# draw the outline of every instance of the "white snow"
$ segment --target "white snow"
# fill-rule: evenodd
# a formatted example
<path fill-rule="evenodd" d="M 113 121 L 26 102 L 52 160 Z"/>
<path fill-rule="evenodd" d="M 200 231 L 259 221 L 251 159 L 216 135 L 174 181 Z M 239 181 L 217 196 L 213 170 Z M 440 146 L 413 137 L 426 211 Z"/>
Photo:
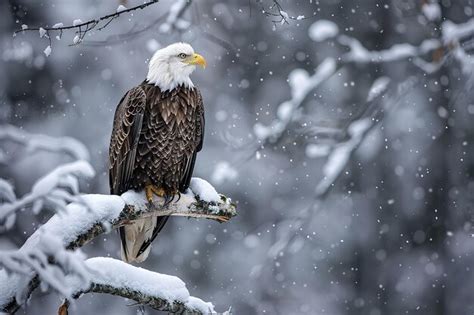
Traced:
<path fill-rule="evenodd" d="M 435 2 L 430 2 L 432 3 L 426 3 L 422 5 L 422 11 L 423 13 L 429 21 L 435 21 L 440 19 L 441 17 L 441 9 L 439 4 Z"/>
<path fill-rule="evenodd" d="M 305 149 L 305 153 L 307 157 L 312 158 L 316 158 L 323 157 L 328 155 L 330 151 L 330 147 L 329 145 L 319 144 L 308 144 Z"/>
<path fill-rule="evenodd" d="M 46 56 L 47 57 L 49 57 L 51 53 L 52 50 L 50 45 L 49 45 L 45 48 L 44 53 Z"/>
<path fill-rule="evenodd" d="M 126 204 L 131 205 L 139 209 L 146 209 L 148 204 L 148 202 L 146 199 L 145 193 L 142 191 L 138 192 L 133 190 L 129 190 L 121 195 L 122 198 Z"/>
<path fill-rule="evenodd" d="M 443 22 L 441 27 L 443 35 L 443 39 L 446 43 L 452 41 L 456 41 L 461 38 L 467 37 L 474 32 L 474 18 L 471 18 L 470 20 L 464 23 L 456 24 L 449 20 Z"/>
<path fill-rule="evenodd" d="M 259 140 L 272 139 L 276 138 L 283 133 L 287 126 L 295 117 L 298 113 L 298 109 L 308 94 L 331 76 L 336 70 L 336 63 L 334 59 L 330 58 L 326 58 L 318 67 L 313 75 L 311 76 L 303 69 L 294 69 L 289 75 L 288 79 L 291 90 L 292 99 L 285 101 L 279 105 L 277 114 L 278 118 L 273 121 L 270 125 L 266 126 L 259 123 L 255 124 L 253 129 L 256 136 Z"/>
<path fill-rule="evenodd" d="M 288 13 L 286 11 L 280 10 L 280 12 L 279 12 L 282 18 L 281 24 L 283 25 L 284 23 L 288 21 L 289 17 Z"/>
<path fill-rule="evenodd" d="M 203 179 L 195 177 L 194 176 L 191 180 L 190 184 L 190 188 L 196 196 L 197 196 L 202 200 L 208 202 L 214 202 L 218 203 L 220 200 L 220 196 L 212 185 Z"/>
<path fill-rule="evenodd" d="M 41 38 L 45 36 L 47 32 L 44 28 L 40 27 L 39 29 L 39 33 L 40 37 Z"/>
<path fill-rule="evenodd" d="M 81 19 L 75 19 L 73 22 L 73 26 L 76 26 L 83 23 Z"/>
<path fill-rule="evenodd" d="M 423 41 L 418 47 L 407 43 L 396 44 L 387 49 L 378 51 L 371 51 L 364 47 L 360 41 L 352 37 L 342 35 L 337 38 L 341 44 L 349 47 L 350 51 L 341 57 L 345 60 L 354 62 L 365 63 L 373 62 L 374 63 L 395 61 L 409 58 L 410 57 L 415 57 L 422 55 L 439 47 L 440 45 L 439 41 L 434 39 L 428 39 Z"/>
<path fill-rule="evenodd" d="M 128 191 L 121 196 L 109 195 L 82 195 L 77 202 L 69 203 L 63 211 L 56 214 L 32 234 L 18 251 L 6 252 L 1 252 L 0 263 L 14 273 L 7 273 L 4 267 L 0 272 L 0 306 L 16 297 L 21 304 L 28 296 L 27 285 L 35 274 L 39 275 L 42 282 L 42 288 L 49 286 L 64 295 L 72 294 L 76 288 L 83 288 L 88 286 L 90 281 L 128 288 L 169 300 L 178 300 L 193 308 L 198 309 L 204 313 L 214 312 L 213 305 L 190 296 L 183 282 L 178 278 L 159 274 L 129 265 L 120 261 L 109 258 L 93 258 L 84 262 L 84 258 L 80 251 L 66 251 L 64 248 L 76 239 L 78 235 L 84 234 L 99 222 L 109 223 L 118 218 L 127 203 L 137 206 L 146 204 L 143 192 Z M 54 190 L 62 175 L 68 175 L 72 172 L 80 172 L 92 174 L 86 161 L 79 161 L 74 163 L 63 165 L 41 179 L 36 183 L 31 194 L 46 194 Z M 209 202 L 220 202 L 220 197 L 212 186 L 207 182 L 199 178 L 193 178 L 191 182 L 191 190 L 203 200 Z M 179 202 L 179 207 L 187 208 L 195 200 L 194 195 L 184 194 Z M 9 185 L 3 183 L 5 194 L 8 198 L 13 199 L 14 195 Z M 54 257 L 60 267 L 46 263 L 49 257 Z M 90 275 L 91 268 L 97 271 Z M 71 190 L 77 189 L 71 186 Z"/>
<path fill-rule="evenodd" d="M 386 90 L 388 85 L 391 81 L 390 78 L 384 76 L 378 78 L 373 82 L 372 86 L 369 91 L 367 99 L 369 102 L 373 100 Z"/>
<path fill-rule="evenodd" d="M 149 52 L 156 52 L 161 46 L 159 42 L 155 39 L 151 39 L 146 42 L 146 46 Z"/>
<path fill-rule="evenodd" d="M 296 110 L 301 104 L 308 93 L 315 88 L 331 75 L 335 71 L 336 67 L 335 61 L 331 58 L 328 58 L 323 61 L 316 70 L 314 75 L 310 77 L 306 71 L 302 69 L 294 69 L 289 75 L 289 84 L 291 88 L 292 98 L 291 100 L 283 102 L 278 108 L 277 114 L 279 119 L 275 120 L 271 125 L 265 126 L 258 123 L 254 126 L 254 131 L 257 137 L 262 140 L 273 136 L 277 136 L 283 132 L 288 124 L 296 114 Z"/>
<path fill-rule="evenodd" d="M 170 7 L 168 16 L 166 22 L 161 24 L 159 29 L 161 33 L 167 33 L 171 31 L 171 30 L 175 28 L 179 30 L 184 30 L 191 26 L 189 22 L 180 18 L 181 13 L 185 8 L 188 4 L 188 0 L 176 0 Z"/>
<path fill-rule="evenodd" d="M 105 257 L 96 257 L 86 260 L 85 265 L 90 269 L 93 274 L 93 282 L 98 284 L 111 286 L 117 288 L 122 288 L 140 292 L 146 295 L 155 297 L 166 300 L 170 302 L 176 301 L 180 302 L 193 309 L 200 311 L 205 314 L 215 313 L 213 303 L 205 302 L 197 298 L 190 296 L 185 284 L 182 280 L 177 277 L 154 272 L 138 267 L 136 267 L 116 259 Z M 77 277 L 72 276 L 67 278 L 67 284 L 77 291 L 89 288 L 81 281 L 77 281 Z"/>
<path fill-rule="evenodd" d="M 52 285 L 55 289 L 66 294 L 72 292 L 56 280 L 61 278 L 57 267 L 53 267 L 46 262 L 48 255 L 54 255 L 58 261 L 64 263 L 70 273 L 75 273 L 79 275 L 78 281 L 82 279 L 82 283 L 87 283 L 85 276 L 76 252 L 65 251 L 64 248 L 79 235 L 87 231 L 98 222 L 110 221 L 118 217 L 126 203 L 119 196 L 97 195 L 86 195 L 82 197 L 83 203 L 72 203 L 68 205 L 63 213 L 56 214 L 29 237 L 22 247 L 14 254 L 21 258 L 42 277 L 46 284 Z M 3 268 L 0 272 L 0 305 L 4 304 L 16 296 L 22 301 L 22 297 L 29 282 L 34 274 L 30 272 L 15 273 L 9 275 Z M 4 251 L 1 259 L 10 259 Z M 41 265 L 36 265 L 36 261 L 43 261 Z"/>
<path fill-rule="evenodd" d="M 14 188 L 12 184 L 6 180 L 0 178 L 0 199 L 2 199 L 5 201 L 12 202 L 16 200 L 16 196 L 14 192 Z"/>
<path fill-rule="evenodd" d="M 116 10 L 117 13 L 121 12 L 125 10 L 127 10 L 127 8 L 123 5 L 119 5 Z"/>
<path fill-rule="evenodd" d="M 80 42 L 80 37 L 81 36 L 77 35 L 73 38 L 73 44 L 76 44 Z"/>
<path fill-rule="evenodd" d="M 192 296 L 190 296 L 186 302 L 185 304 L 188 308 L 199 311 L 200 312 L 204 314 L 215 314 L 214 306 L 211 302 L 206 302 L 196 297 Z"/>
<path fill-rule="evenodd" d="M 348 133 L 351 137 L 351 139 L 336 146 L 330 154 L 322 170 L 324 177 L 316 188 L 316 193 L 319 195 L 324 193 L 337 178 L 347 164 L 353 151 L 354 151 L 363 139 L 363 134 L 371 127 L 372 123 L 370 118 L 366 118 L 357 120 L 351 123 L 348 128 Z"/>
<path fill-rule="evenodd" d="M 23 23 L 21 27 L 23 29 L 21 30 L 25 30 L 28 29 L 28 25 L 24 24 Z"/>
<path fill-rule="evenodd" d="M 90 164 L 86 161 L 78 161 L 70 163 L 59 166 L 55 169 L 46 175 L 42 177 L 33 185 L 31 193 L 35 196 L 40 196 L 45 195 L 49 193 L 54 189 L 60 185 L 65 183 L 70 188 L 74 187 L 70 185 L 71 181 L 71 175 L 79 177 L 92 178 L 95 174 L 95 172 Z"/>
<path fill-rule="evenodd" d="M 57 23 L 53 25 L 52 28 L 60 28 L 64 26 L 64 24 L 62 23 Z"/>
<path fill-rule="evenodd" d="M 95 173 L 93 169 L 87 161 L 77 161 L 59 166 L 51 172 L 37 180 L 33 186 L 31 192 L 25 194 L 22 198 L 9 203 L 4 203 L 0 205 L 0 220 L 9 216 L 19 209 L 21 209 L 33 203 L 33 212 L 37 214 L 45 204 L 57 211 L 64 210 L 68 202 L 77 200 L 75 195 L 79 194 L 78 187 L 78 178 L 88 178 L 93 177 Z M 71 193 L 65 189 L 71 190 Z"/>
<path fill-rule="evenodd" d="M 69 137 L 51 137 L 46 135 L 36 134 L 31 134 L 19 128 L 12 125 L 2 125 L 0 128 L 0 139 L 12 141 L 25 145 L 30 155 L 36 151 L 41 150 L 65 153 L 70 155 L 77 160 L 90 160 L 90 155 L 85 145 L 76 139 Z"/>
<path fill-rule="evenodd" d="M 189 297 L 189 293 L 183 281 L 176 277 L 157 273 L 142 268 L 136 267 L 116 259 L 104 257 L 97 257 L 86 260 L 86 264 L 94 274 L 93 281 L 98 284 L 107 285 L 120 288 L 125 288 L 131 290 L 139 291 L 147 295 L 154 296 L 170 301 L 175 300 L 185 302 Z M 68 279 L 71 286 L 75 286 L 77 291 L 80 289 L 85 289 L 72 278 Z"/>
<path fill-rule="evenodd" d="M 45 229 L 51 234 L 55 235 L 62 240 L 65 246 L 75 239 L 76 236 L 84 233 L 89 230 L 92 226 L 99 222 L 111 221 L 119 216 L 125 205 L 124 200 L 118 196 L 110 195 L 89 194 L 81 197 L 84 204 L 74 203 L 68 205 L 65 214 L 56 214 L 46 223 L 40 229 Z"/>
<path fill-rule="evenodd" d="M 216 165 L 214 170 L 211 176 L 211 181 L 216 184 L 220 185 L 227 181 L 233 181 L 238 177 L 238 173 L 236 169 L 230 165 L 231 164 L 226 161 L 221 161 L 216 164 Z"/>
<path fill-rule="evenodd" d="M 309 32 L 309 36 L 313 41 L 320 42 L 334 37 L 338 35 L 339 31 L 338 25 L 333 22 L 328 20 L 320 20 L 318 21 L 317 21 L 311 25 L 308 31 Z"/>

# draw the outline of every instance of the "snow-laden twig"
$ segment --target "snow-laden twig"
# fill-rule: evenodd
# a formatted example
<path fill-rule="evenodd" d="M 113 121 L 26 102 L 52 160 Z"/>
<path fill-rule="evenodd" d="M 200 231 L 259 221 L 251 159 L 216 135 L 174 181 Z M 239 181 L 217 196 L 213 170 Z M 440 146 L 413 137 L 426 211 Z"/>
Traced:
<path fill-rule="evenodd" d="M 26 251 L 38 243 L 34 241 L 42 233 L 49 235 L 60 241 L 64 248 L 72 250 L 80 247 L 92 240 L 99 235 L 130 223 L 134 220 L 152 216 L 183 216 L 216 220 L 223 223 L 236 215 L 236 207 L 229 198 L 217 194 L 210 184 L 202 180 L 194 178 L 191 182 L 191 189 L 185 194 L 163 207 L 164 200 L 157 197 L 152 205 L 148 204 L 143 194 L 131 191 L 127 192 L 121 196 L 97 195 L 82 195 L 80 203 L 75 202 L 68 205 L 64 211 L 55 215 L 30 237 L 19 251 Z M 9 275 L 4 271 L 0 272 L 0 310 L 7 312 L 15 312 L 41 283 L 37 273 L 32 270 L 27 276 L 16 274 Z M 141 297 L 138 293 L 133 298 L 139 301 Z"/>
<path fill-rule="evenodd" d="M 277 118 L 268 127 L 259 123 L 254 125 L 254 130 L 255 134 L 262 145 L 267 142 L 274 143 L 280 138 L 289 125 L 296 117 L 300 108 L 310 93 L 312 91 L 329 78 L 337 71 L 336 62 L 333 58 L 327 58 L 321 63 L 312 76 L 309 76 L 305 70 L 301 69 L 293 70 L 290 74 L 288 79 L 291 90 L 291 99 L 284 102 L 279 105 L 277 111 Z"/>
<path fill-rule="evenodd" d="M 406 96 L 417 82 L 413 77 L 398 85 L 398 88 L 393 91 L 388 88 L 389 80 L 385 77 L 381 77 L 375 81 L 368 94 L 368 102 L 377 106 L 372 112 L 359 119 L 352 122 L 348 127 L 347 133 L 350 135 L 350 139 L 335 146 L 329 153 L 325 164 L 323 170 L 324 177 L 318 184 L 315 189 L 315 200 L 310 206 L 301 210 L 295 217 L 287 219 L 278 224 L 279 228 L 277 241 L 271 246 L 267 254 L 268 257 L 274 259 L 291 244 L 300 231 L 306 230 L 307 226 L 311 220 L 308 220 L 308 216 L 315 213 L 322 208 L 324 201 L 347 165 L 351 157 L 360 146 L 370 131 L 379 125 L 388 112 L 393 111 L 400 102 L 401 98 Z M 388 92 L 393 92 L 391 96 L 387 95 Z M 369 109 L 373 106 L 365 106 Z"/>
<path fill-rule="evenodd" d="M 31 28 L 26 25 L 22 25 L 22 29 L 14 32 L 14 35 L 21 32 L 30 31 L 39 31 L 41 37 L 47 37 L 50 41 L 50 32 L 59 32 L 59 37 L 63 36 L 62 35 L 63 31 L 72 29 L 76 30 L 74 39 L 72 44 L 79 44 L 83 40 L 87 33 L 95 29 L 101 30 L 108 26 L 113 20 L 117 18 L 121 15 L 126 13 L 140 9 L 144 9 L 149 6 L 155 4 L 159 2 L 159 0 L 151 0 L 147 2 L 133 7 L 128 9 L 122 6 L 119 6 L 116 11 L 112 13 L 98 18 L 83 22 L 79 19 L 74 20 L 72 24 L 66 26 L 62 23 L 57 23 L 51 27 L 37 27 Z M 102 26 L 98 26 L 102 22 L 104 22 Z M 51 46 L 51 40 L 50 43 Z"/>
<path fill-rule="evenodd" d="M 450 48 L 452 52 L 452 56 L 461 64 L 462 69 L 465 74 L 469 74 L 474 72 L 474 58 L 467 52 L 472 50 L 474 39 L 474 18 L 466 22 L 460 24 L 456 24 L 450 21 L 446 21 L 442 23 L 442 39 L 445 45 Z M 461 45 L 461 41 L 465 41 L 465 45 Z"/>
<path fill-rule="evenodd" d="M 397 61 L 424 55 L 441 47 L 442 45 L 437 39 L 429 39 L 425 40 L 418 46 L 411 45 L 406 43 L 393 45 L 393 46 L 387 49 L 378 51 L 371 51 L 364 47 L 360 41 L 355 38 L 344 35 L 338 36 L 339 43 L 345 46 L 349 47 L 350 51 L 344 54 L 341 58 L 344 62 L 361 63 L 380 63 Z"/>
<path fill-rule="evenodd" d="M 12 125 L 0 125 L 0 141 L 10 141 L 25 146 L 29 154 L 39 150 L 52 152 L 63 153 L 67 154 L 77 160 L 90 160 L 89 150 L 79 141 L 70 137 L 54 137 L 38 134 L 32 134 Z"/>
<path fill-rule="evenodd" d="M 0 276 L 3 280 L 10 279 L 18 279 L 18 282 L 27 284 L 31 279 L 31 272 L 36 273 L 41 284 L 41 288 L 45 290 L 50 287 L 65 297 L 71 297 L 77 291 L 66 284 L 66 277 L 75 276 L 77 282 L 85 286 L 90 285 L 91 274 L 84 262 L 85 256 L 79 251 L 64 250 L 62 242 L 42 231 L 27 241 L 28 245 L 23 246 L 20 250 L 1 251 L 0 260 Z M 0 292 L 6 289 L 16 289 L 15 295 L 17 300 L 25 300 L 28 293 L 28 286 L 9 287 L 12 283 L 6 282 L 1 285 Z"/>
<path fill-rule="evenodd" d="M 85 293 L 103 293 L 115 295 L 134 300 L 140 304 L 149 306 L 156 310 L 164 311 L 175 314 L 211 314 L 215 313 L 213 304 L 192 296 L 191 297 L 184 282 L 178 277 L 161 274 L 133 266 L 124 262 L 111 258 L 102 257 L 90 258 L 85 262 L 86 266 L 93 271 L 95 275 L 91 283 L 86 284 L 76 275 L 69 276 L 65 283 L 75 292 L 74 297 L 78 298 Z"/>
<path fill-rule="evenodd" d="M 262 0 L 255 1 L 260 5 L 260 10 L 262 14 L 268 17 L 272 18 L 272 22 L 275 30 L 277 24 L 289 24 L 290 20 L 294 20 L 297 21 L 305 19 L 304 15 L 293 16 L 287 13 L 279 2 L 278 0 L 271 0 L 271 4 L 268 7 L 268 9 L 264 7 Z"/>
<path fill-rule="evenodd" d="M 80 202 L 79 191 L 79 185 L 78 180 L 81 178 L 89 178 L 93 177 L 95 173 L 92 167 L 87 161 L 80 160 L 75 162 L 70 163 L 59 166 L 51 172 L 37 180 L 33 186 L 31 191 L 19 199 L 14 199 L 8 202 L 5 202 L 0 205 L 0 228 L 4 228 L 8 229 L 13 223 L 11 217 L 17 211 L 31 205 L 33 213 L 37 214 L 45 207 L 58 211 L 65 210 L 67 204 L 74 201 Z"/>
<path fill-rule="evenodd" d="M 474 36 L 474 18 L 464 24 L 455 24 L 449 21 L 443 22 L 443 35 L 441 40 L 436 38 L 426 39 L 418 45 L 412 45 L 407 43 L 397 44 L 389 48 L 381 50 L 368 50 L 358 39 L 343 34 L 339 35 L 337 25 L 329 21 L 323 20 L 313 23 L 309 30 L 309 36 L 317 42 L 336 37 L 340 44 L 349 48 L 349 51 L 336 58 L 326 58 L 316 70 L 314 75 L 310 76 L 302 69 L 293 70 L 288 77 L 291 90 L 292 98 L 278 105 L 276 119 L 269 125 L 255 124 L 254 132 L 262 148 L 269 143 L 275 143 L 281 139 L 285 132 L 292 126 L 291 122 L 297 122 L 301 117 L 299 109 L 303 107 L 307 96 L 314 90 L 340 69 L 349 64 L 370 64 L 387 63 L 401 61 L 409 61 L 426 73 L 433 73 L 441 68 L 449 55 L 454 56 L 462 64 L 464 72 L 473 71 L 474 67 L 474 61 L 458 43 L 462 40 Z M 428 55 L 429 61 L 422 59 Z"/>

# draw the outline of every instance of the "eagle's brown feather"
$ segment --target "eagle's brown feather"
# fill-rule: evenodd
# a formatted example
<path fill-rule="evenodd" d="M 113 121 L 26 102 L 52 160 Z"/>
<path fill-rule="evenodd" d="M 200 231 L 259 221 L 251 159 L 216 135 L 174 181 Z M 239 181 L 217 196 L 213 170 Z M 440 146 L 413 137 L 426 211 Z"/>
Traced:
<path fill-rule="evenodd" d="M 110 165 L 109 174 L 111 193 L 119 195 L 130 189 L 141 190 L 147 185 L 151 184 L 161 188 L 165 191 L 165 198 L 171 198 L 178 192 L 183 192 L 189 187 L 197 152 L 201 151 L 204 132 L 204 110 L 200 93 L 196 88 L 189 88 L 180 86 L 170 91 L 162 92 L 159 87 L 145 82 L 140 85 L 128 91 L 119 104 L 115 114 L 109 152 Z M 166 221 L 168 217 L 159 217 L 152 234 L 141 246 L 137 253 L 126 253 L 125 228 L 120 229 L 125 254 L 138 256 L 146 250 Z"/>

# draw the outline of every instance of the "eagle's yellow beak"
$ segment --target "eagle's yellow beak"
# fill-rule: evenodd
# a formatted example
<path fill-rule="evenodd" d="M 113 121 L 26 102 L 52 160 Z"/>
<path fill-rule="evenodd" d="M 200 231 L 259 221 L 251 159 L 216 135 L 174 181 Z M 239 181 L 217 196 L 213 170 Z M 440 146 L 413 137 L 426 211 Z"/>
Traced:
<path fill-rule="evenodd" d="M 193 55 L 189 57 L 188 64 L 195 65 L 199 65 L 203 67 L 204 68 L 206 67 L 207 63 L 203 56 L 199 55 L 201 54 L 194 53 Z"/>

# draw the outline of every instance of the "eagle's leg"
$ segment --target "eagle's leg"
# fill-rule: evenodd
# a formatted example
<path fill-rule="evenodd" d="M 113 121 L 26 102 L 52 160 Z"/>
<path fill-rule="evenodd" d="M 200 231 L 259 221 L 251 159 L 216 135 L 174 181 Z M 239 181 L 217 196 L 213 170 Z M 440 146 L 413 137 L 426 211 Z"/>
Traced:
<path fill-rule="evenodd" d="M 153 201 L 153 194 L 158 195 L 156 196 L 163 197 L 165 194 L 164 189 L 151 184 L 149 184 L 145 186 L 145 188 L 146 198 L 149 203 L 152 203 Z"/>

